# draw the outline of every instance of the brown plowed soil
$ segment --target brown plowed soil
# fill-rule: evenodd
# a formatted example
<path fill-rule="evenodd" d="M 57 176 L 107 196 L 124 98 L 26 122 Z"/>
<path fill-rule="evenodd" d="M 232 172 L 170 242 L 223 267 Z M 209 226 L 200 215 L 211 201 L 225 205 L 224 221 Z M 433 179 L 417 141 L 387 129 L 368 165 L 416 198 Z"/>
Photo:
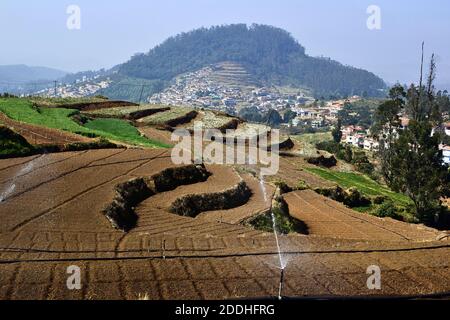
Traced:
<path fill-rule="evenodd" d="M 166 130 L 162 130 L 152 127 L 144 126 L 146 127 L 137 127 L 140 133 L 149 139 L 159 141 L 169 145 L 173 145 L 174 143 L 175 142 L 171 140 L 171 132 L 170 132 Z"/>
<path fill-rule="evenodd" d="M 115 186 L 136 177 L 151 176 L 172 165 L 169 150 L 99 150 L 93 151 L 55 154 L 17 159 L 0 160 L 0 195 L 13 184 L 17 185 L 0 207 L 0 299 L 135 299 L 146 294 L 151 299 L 217 299 L 277 296 L 279 278 L 278 257 L 274 235 L 254 230 L 235 223 L 266 206 L 257 180 L 247 175 L 241 175 L 254 193 L 249 202 L 241 207 L 225 211 L 204 213 L 196 218 L 183 217 L 167 212 L 167 206 L 180 195 L 225 190 L 241 179 L 230 167 L 208 166 L 213 175 L 205 182 L 186 186 L 150 198 L 137 207 L 136 211 L 139 216 L 138 227 L 127 234 L 114 230 L 101 212 L 113 197 Z M 418 295 L 450 292 L 449 241 L 433 241 L 434 231 L 387 220 L 382 220 L 354 212 L 309 192 L 296 192 L 285 196 L 293 212 L 309 222 L 312 236 L 297 235 L 281 236 L 280 242 L 284 257 L 289 261 L 286 269 L 284 295 L 293 297 L 314 296 Z M 380 266 L 382 271 L 382 290 L 368 290 L 366 268 L 374 264 Z M 81 269 L 82 290 L 69 290 L 66 285 L 68 267 L 74 265 Z M 217 223 L 217 215 L 226 217 Z M 274 190 L 267 185 L 268 194 Z M 34 170 L 25 170 L 30 165 Z"/>
<path fill-rule="evenodd" d="M 22 123 L 11 119 L 7 117 L 7 116 L 0 112 L 0 123 L 4 124 L 24 137 L 30 144 L 37 145 L 47 145 L 51 144 L 58 145 L 62 145 L 70 143 L 86 143 L 91 142 L 94 140 L 89 138 L 63 131 L 55 129 Z"/>
<path fill-rule="evenodd" d="M 398 221 L 388 218 L 379 218 L 354 211 L 337 202 L 320 195 L 311 190 L 305 190 L 292 192 L 284 196 L 289 207 L 290 213 L 293 217 L 306 223 L 308 227 L 310 234 L 317 235 L 349 239 L 380 240 L 397 240 L 432 241 L 437 239 L 439 232 L 433 229 L 418 225 L 411 224 Z"/>
<path fill-rule="evenodd" d="M 303 166 L 307 165 L 305 159 L 301 157 L 293 155 L 295 156 L 280 157 L 280 167 L 279 171 L 276 176 L 270 177 L 270 180 L 281 180 L 285 182 L 292 187 L 295 187 L 301 181 L 305 182 L 312 188 L 322 188 L 333 187 L 334 184 L 315 175 L 303 170 Z"/>

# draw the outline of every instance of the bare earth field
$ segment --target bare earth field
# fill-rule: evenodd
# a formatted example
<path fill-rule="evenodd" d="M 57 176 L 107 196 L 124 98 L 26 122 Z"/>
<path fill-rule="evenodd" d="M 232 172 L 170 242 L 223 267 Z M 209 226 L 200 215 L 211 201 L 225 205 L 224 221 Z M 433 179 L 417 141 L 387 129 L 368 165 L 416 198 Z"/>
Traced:
<path fill-rule="evenodd" d="M 277 296 L 280 276 L 278 257 L 274 235 L 246 227 L 241 222 L 269 209 L 271 200 L 265 201 L 259 182 L 250 174 L 241 174 L 227 166 L 205 166 L 212 175 L 204 182 L 187 184 L 170 191 L 158 193 L 141 202 L 135 209 L 138 219 L 136 227 L 127 233 L 114 229 L 102 212 L 114 197 L 116 186 L 131 179 L 152 176 L 173 165 L 170 158 L 170 150 L 121 149 L 117 150 L 97 150 L 52 154 L 14 159 L 0 160 L 0 251 L 0 299 L 134 299 L 147 294 L 150 299 L 219 299 L 269 297 Z M 307 224 L 311 235 L 294 234 L 279 237 L 283 255 L 288 260 L 283 295 L 292 297 L 381 296 L 449 294 L 450 290 L 450 256 L 449 241 L 436 230 L 386 219 L 380 219 L 352 211 L 311 191 L 298 191 L 284 195 L 291 214 Z M 231 209 L 203 212 L 193 218 L 170 213 L 170 205 L 182 196 L 224 192 L 242 181 L 251 191 L 250 199 L 244 204 Z M 283 158 L 279 176 L 294 181 L 302 179 L 312 186 L 327 184 L 319 178 L 304 172 L 292 158 Z M 367 278 L 366 269 L 371 265 L 379 265 L 382 271 L 382 290 L 368 290 L 366 284 Z M 81 290 L 68 290 L 67 285 L 67 267 L 76 265 L 81 269 Z M 266 198 L 270 199 L 275 189 L 267 184 Z"/>

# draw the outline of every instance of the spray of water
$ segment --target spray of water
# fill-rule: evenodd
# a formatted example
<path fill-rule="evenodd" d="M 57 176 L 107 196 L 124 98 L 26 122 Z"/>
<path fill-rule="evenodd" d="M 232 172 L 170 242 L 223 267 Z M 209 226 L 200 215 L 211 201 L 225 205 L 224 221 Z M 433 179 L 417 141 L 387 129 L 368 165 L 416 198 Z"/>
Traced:
<path fill-rule="evenodd" d="M 11 194 L 12 194 L 15 189 L 15 184 L 10 184 L 12 185 L 9 185 L 5 191 L 0 194 L 0 203 L 1 203 Z"/>
<path fill-rule="evenodd" d="M 16 182 L 17 178 L 27 174 L 31 172 L 36 165 L 42 160 L 44 156 L 35 159 L 29 162 L 18 171 L 11 180 L 11 182 L 4 190 L 0 195 L 0 203 L 4 202 L 14 191 L 16 188 Z"/>
<path fill-rule="evenodd" d="M 278 235 L 277 228 L 276 218 L 274 213 L 272 209 L 270 213 L 271 214 L 273 229 L 275 239 L 277 248 L 279 263 L 279 269 L 281 270 L 279 287 L 279 291 L 278 296 L 280 300 L 282 298 L 282 294 L 284 279 L 285 268 L 287 267 L 288 261 L 288 260 L 283 257 L 281 250 L 280 240 Z M 268 201 L 267 195 L 267 191 L 265 186 L 264 177 L 263 175 L 260 175 L 260 187 L 263 194 L 264 200 L 266 204 Z"/>

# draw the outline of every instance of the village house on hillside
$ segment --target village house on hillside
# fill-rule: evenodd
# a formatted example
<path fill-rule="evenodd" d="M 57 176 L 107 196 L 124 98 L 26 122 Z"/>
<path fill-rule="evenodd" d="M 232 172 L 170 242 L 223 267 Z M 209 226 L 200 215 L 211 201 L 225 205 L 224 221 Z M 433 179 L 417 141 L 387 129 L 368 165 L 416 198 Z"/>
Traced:
<path fill-rule="evenodd" d="M 295 127 L 301 125 L 309 125 L 313 128 L 320 128 L 329 125 L 335 124 L 338 120 L 339 111 L 346 105 L 344 104 L 350 100 L 340 100 L 336 101 L 331 101 L 326 103 L 321 106 L 317 105 L 317 102 L 305 105 L 298 103 L 291 107 L 291 110 L 298 115 L 292 120 L 291 124 Z"/>
<path fill-rule="evenodd" d="M 347 126 L 342 128 L 342 142 L 356 147 L 362 148 L 369 151 L 375 151 L 379 149 L 379 142 L 373 138 L 369 137 L 369 132 L 360 126 L 350 125 L 352 126 Z"/>
<path fill-rule="evenodd" d="M 360 146 L 360 143 L 355 144 L 356 139 L 355 136 L 361 137 L 361 133 L 355 134 L 351 134 L 357 129 L 353 126 L 349 126 L 342 129 L 343 135 L 343 140 L 346 143 Z M 364 142 L 362 143 L 364 150 L 378 150 L 380 144 L 374 138 L 363 138 Z M 442 151 L 442 160 L 446 165 L 450 165 L 450 145 L 444 144 L 439 144 L 439 150 Z M 445 135 L 450 137 L 450 122 L 443 123 L 441 128 L 433 128 L 432 135 L 438 130 L 445 133 Z M 410 123 L 410 119 L 404 115 L 400 115 L 399 119 L 400 121 L 400 129 L 404 130 L 408 127 Z"/>

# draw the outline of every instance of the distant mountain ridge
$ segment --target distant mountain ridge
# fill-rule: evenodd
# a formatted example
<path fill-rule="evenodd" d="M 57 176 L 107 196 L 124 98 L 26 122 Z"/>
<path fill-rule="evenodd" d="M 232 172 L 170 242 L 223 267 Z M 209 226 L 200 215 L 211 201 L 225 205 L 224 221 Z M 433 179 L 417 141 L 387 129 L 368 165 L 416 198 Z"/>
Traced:
<path fill-rule="evenodd" d="M 152 81 L 169 81 L 180 74 L 195 71 L 209 65 L 226 61 L 236 62 L 244 66 L 257 80 L 270 84 L 302 86 L 310 88 L 316 96 L 346 96 L 355 94 L 373 96 L 383 95 L 386 85 L 383 80 L 372 73 L 365 70 L 343 65 L 330 59 L 312 57 L 307 55 L 304 48 L 286 31 L 275 27 L 264 25 L 255 25 L 235 24 L 194 30 L 168 39 L 145 54 L 136 54 L 127 62 L 117 67 L 118 73 L 133 78 L 140 78 Z"/>
<path fill-rule="evenodd" d="M 52 68 L 38 66 L 16 65 L 0 65 L 0 81 L 10 83 L 26 83 L 35 81 L 39 82 L 46 81 L 52 81 L 66 76 L 68 72 Z"/>

